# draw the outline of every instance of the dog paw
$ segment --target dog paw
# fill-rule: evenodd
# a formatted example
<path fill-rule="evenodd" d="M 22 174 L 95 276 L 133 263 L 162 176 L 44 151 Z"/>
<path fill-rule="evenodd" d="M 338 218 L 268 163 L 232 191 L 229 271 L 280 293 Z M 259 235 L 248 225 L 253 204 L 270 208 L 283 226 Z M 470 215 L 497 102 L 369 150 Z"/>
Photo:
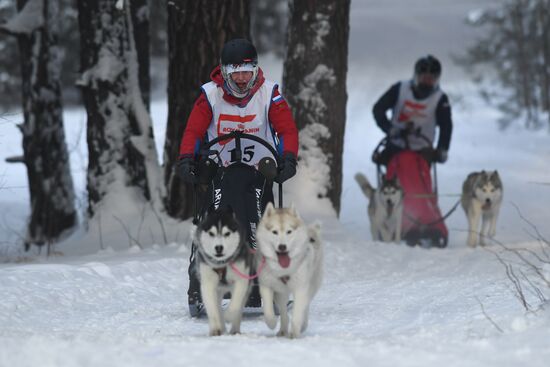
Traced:
<path fill-rule="evenodd" d="M 212 336 L 221 336 L 223 333 L 222 329 L 216 328 L 215 329 L 211 329 L 209 335 Z"/>
<path fill-rule="evenodd" d="M 236 335 L 241 333 L 240 330 L 240 328 L 236 327 L 234 328 L 233 326 L 230 330 L 230 334 L 232 335 Z"/>
<path fill-rule="evenodd" d="M 296 339 L 300 337 L 300 333 L 298 332 L 291 331 L 288 336 L 290 340 L 291 339 Z"/>
<path fill-rule="evenodd" d="M 282 330 L 281 330 L 275 335 L 278 337 L 285 337 L 289 334 L 286 331 Z"/>
<path fill-rule="evenodd" d="M 468 238 L 467 245 L 471 247 L 476 247 L 477 242 L 475 238 Z"/>
<path fill-rule="evenodd" d="M 266 324 L 270 329 L 274 329 L 276 327 L 277 323 L 277 317 L 273 315 L 273 316 L 264 315 L 264 320 Z"/>

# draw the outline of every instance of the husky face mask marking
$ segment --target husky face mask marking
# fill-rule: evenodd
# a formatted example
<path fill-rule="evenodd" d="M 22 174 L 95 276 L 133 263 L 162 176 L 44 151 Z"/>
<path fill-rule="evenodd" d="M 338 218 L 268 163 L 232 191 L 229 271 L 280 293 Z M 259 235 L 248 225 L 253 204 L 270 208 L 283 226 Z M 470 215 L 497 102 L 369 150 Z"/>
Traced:
<path fill-rule="evenodd" d="M 394 207 L 400 203 L 402 199 L 403 193 L 401 188 L 396 178 L 388 179 L 387 180 L 384 176 L 381 184 L 379 198 L 387 208 L 387 212 L 388 217 L 392 215 Z"/>
<path fill-rule="evenodd" d="M 266 208 L 264 224 L 264 240 L 262 244 L 262 251 L 268 259 L 276 260 L 281 268 L 287 268 L 291 265 L 292 259 L 299 257 L 304 248 L 298 245 L 302 243 L 307 236 L 307 232 L 304 227 L 302 221 L 293 207 L 288 209 L 279 209 L 279 214 L 272 205 Z"/>
<path fill-rule="evenodd" d="M 199 235 L 200 251 L 206 257 L 206 261 L 214 264 L 223 264 L 228 262 L 237 254 L 241 238 L 239 230 L 239 226 L 234 214 L 229 208 L 211 213 L 204 222 L 200 224 L 198 231 Z"/>
<path fill-rule="evenodd" d="M 498 200 L 501 196 L 501 184 L 498 172 L 490 172 L 489 173 L 483 172 L 483 174 L 479 175 L 475 183 L 474 190 L 474 194 L 477 199 L 483 203 L 481 207 L 485 210 L 490 209 L 491 205 Z"/>

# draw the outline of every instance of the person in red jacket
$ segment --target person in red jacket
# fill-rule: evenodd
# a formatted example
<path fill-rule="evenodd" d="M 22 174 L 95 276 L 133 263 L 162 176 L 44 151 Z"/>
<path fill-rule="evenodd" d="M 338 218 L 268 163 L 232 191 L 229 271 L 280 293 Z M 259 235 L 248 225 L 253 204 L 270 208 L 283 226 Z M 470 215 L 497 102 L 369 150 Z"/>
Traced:
<path fill-rule="evenodd" d="M 258 67 L 258 57 L 254 45 L 246 39 L 234 39 L 227 42 L 222 49 L 220 64 L 210 73 L 211 81 L 201 86 L 201 93 L 196 101 L 188 119 L 180 147 L 180 154 L 177 166 L 178 173 L 183 181 L 195 184 L 198 180 L 197 163 L 199 159 L 199 147 L 204 143 L 236 130 L 259 137 L 273 147 L 279 154 L 279 166 L 274 181 L 281 183 L 294 176 L 296 172 L 298 145 L 298 132 L 290 108 L 281 94 L 277 84 L 264 78 L 262 69 Z M 256 248 L 255 229 L 259 219 L 258 207 L 262 213 L 268 202 L 273 202 L 272 183 L 257 170 L 262 157 L 271 157 L 270 151 L 263 145 L 253 140 L 241 139 L 241 154 L 235 154 L 235 140 L 220 141 L 209 149 L 218 152 L 218 163 L 224 167 L 222 175 L 218 174 L 210 185 L 207 206 L 213 204 L 215 208 L 228 206 L 232 208 L 241 224 L 245 226 L 250 248 Z M 200 312 L 194 305 L 200 306 L 200 286 L 195 274 L 192 260 L 189 272 L 190 277 L 189 302 L 191 312 Z M 261 306 L 257 287 L 253 287 L 248 306 Z"/>

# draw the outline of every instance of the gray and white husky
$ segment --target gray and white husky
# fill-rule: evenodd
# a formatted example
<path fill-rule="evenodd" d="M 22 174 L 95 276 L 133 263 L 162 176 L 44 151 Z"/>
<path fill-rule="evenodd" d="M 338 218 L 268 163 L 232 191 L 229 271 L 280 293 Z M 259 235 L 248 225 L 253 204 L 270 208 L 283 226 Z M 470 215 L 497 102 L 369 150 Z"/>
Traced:
<path fill-rule="evenodd" d="M 382 182 L 380 187 L 376 189 L 372 187 L 366 177 L 362 173 L 357 173 L 354 178 L 369 201 L 368 208 L 368 213 L 372 238 L 375 241 L 380 241 L 389 242 L 393 241 L 397 242 L 401 242 L 401 230 L 403 210 L 403 191 L 400 185 L 397 177 L 390 179 L 382 178 Z"/>
<path fill-rule="evenodd" d="M 496 230 L 496 224 L 503 196 L 503 186 L 497 170 L 490 172 L 483 171 L 470 173 L 463 184 L 461 199 L 461 203 L 467 217 L 468 223 L 468 237 L 467 244 L 472 247 L 476 246 L 478 242 L 477 238 L 479 234 L 479 245 L 485 245 L 485 239 L 494 237 Z M 481 231 L 478 233 L 478 227 L 481 219 Z"/>
<path fill-rule="evenodd" d="M 248 277 L 252 262 L 252 257 L 245 242 L 246 237 L 233 211 L 229 208 L 211 210 L 199 224 L 196 229 L 194 236 L 198 251 L 198 270 L 202 298 L 207 313 L 209 324 L 209 335 L 214 336 L 225 333 L 225 320 L 231 322 L 230 334 L 239 333 L 243 309 L 250 290 Z M 221 305 L 223 296 L 226 292 L 231 292 L 231 301 L 224 315 L 222 312 Z"/>
<path fill-rule="evenodd" d="M 323 251 L 320 236 L 320 224 L 315 224 L 307 226 L 300 217 L 294 207 L 277 209 L 269 203 L 259 224 L 257 230 L 259 283 L 265 321 L 269 328 L 274 329 L 277 323 L 273 303 L 277 304 L 280 314 L 280 328 L 277 335 L 296 338 L 307 329 L 309 314 L 309 306 L 321 283 L 322 273 Z M 290 332 L 288 330 L 290 321 L 287 308 L 287 304 L 291 294 L 294 300 Z"/>

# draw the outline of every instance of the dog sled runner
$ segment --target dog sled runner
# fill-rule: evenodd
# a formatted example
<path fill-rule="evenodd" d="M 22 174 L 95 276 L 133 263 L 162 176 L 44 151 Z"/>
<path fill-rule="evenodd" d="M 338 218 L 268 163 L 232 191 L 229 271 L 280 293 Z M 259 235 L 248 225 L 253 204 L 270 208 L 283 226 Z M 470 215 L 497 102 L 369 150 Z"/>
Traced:
<path fill-rule="evenodd" d="M 436 247 L 443 248 L 447 246 L 448 238 L 448 230 L 444 222 L 447 217 L 456 209 L 457 204 L 443 216 L 438 205 L 437 173 L 434 150 L 430 148 L 421 152 L 410 150 L 408 142 L 408 135 L 401 137 L 405 142 L 405 148 L 394 152 L 390 157 L 384 156 L 389 140 L 386 136 L 375 149 L 372 156 L 372 160 L 377 166 L 377 174 L 379 187 L 383 176 L 389 179 L 394 177 L 398 178 L 404 193 L 403 202 L 403 213 L 401 229 L 402 237 L 409 246 Z M 431 148 L 431 142 L 423 135 L 417 132 L 411 133 L 427 141 Z M 433 172 L 433 185 L 430 170 L 430 165 Z"/>
<path fill-rule="evenodd" d="M 197 183 L 193 186 L 194 196 L 194 207 L 193 224 L 197 225 L 203 218 L 210 207 L 230 206 L 241 223 L 246 227 L 245 232 L 251 246 L 250 251 L 255 251 L 255 227 L 253 221 L 247 220 L 254 216 L 258 224 L 262 210 L 269 201 L 273 201 L 273 194 L 271 190 L 272 183 L 277 175 L 280 164 L 279 155 L 273 146 L 257 136 L 237 131 L 233 131 L 203 144 L 199 151 L 196 172 Z M 200 282 L 195 271 L 195 264 L 198 255 L 197 246 L 193 241 L 190 258 L 189 275 L 190 282 L 188 293 L 189 312 L 192 317 L 198 317 L 204 315 L 205 311 L 200 292 Z M 250 151 L 242 144 L 247 140 L 256 142 L 269 151 L 272 157 L 264 157 L 257 164 L 258 170 L 244 162 L 250 162 Z M 244 311 L 255 314 L 254 310 L 258 310 L 261 303 L 255 274 L 247 274 L 255 281 Z M 232 155 L 231 164 L 224 166 L 219 151 L 212 149 L 217 144 L 224 149 L 225 143 L 234 139 L 234 147 L 231 151 Z M 283 204 L 283 197 L 282 184 L 278 183 L 278 202 L 280 208 Z M 236 180 L 240 185 L 229 185 Z"/>

